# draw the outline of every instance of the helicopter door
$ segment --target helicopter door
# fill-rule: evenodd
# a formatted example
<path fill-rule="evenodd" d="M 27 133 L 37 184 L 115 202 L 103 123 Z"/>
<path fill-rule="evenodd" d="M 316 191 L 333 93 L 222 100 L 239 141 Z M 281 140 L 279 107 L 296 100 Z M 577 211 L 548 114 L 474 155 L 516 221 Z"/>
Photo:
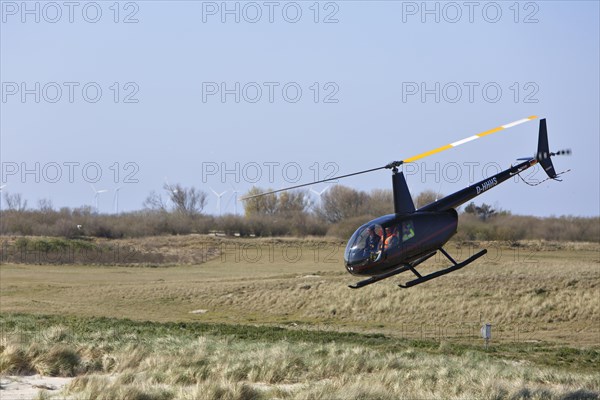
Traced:
<path fill-rule="evenodd" d="M 414 241 L 410 241 L 416 236 L 414 224 L 412 220 L 406 220 L 386 227 L 384 229 L 384 236 L 382 237 L 384 257 L 397 255 L 404 247 L 405 242 L 408 245 Z"/>

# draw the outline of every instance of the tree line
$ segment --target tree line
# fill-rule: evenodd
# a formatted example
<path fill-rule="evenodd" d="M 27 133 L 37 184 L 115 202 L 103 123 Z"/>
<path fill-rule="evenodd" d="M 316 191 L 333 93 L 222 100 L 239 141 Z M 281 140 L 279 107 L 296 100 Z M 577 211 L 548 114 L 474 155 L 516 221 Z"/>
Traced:
<path fill-rule="evenodd" d="M 366 192 L 340 185 L 331 186 L 316 199 L 311 197 L 308 191 L 302 190 L 291 191 L 250 198 L 243 202 L 244 215 L 229 214 L 216 216 L 207 214 L 205 210 L 208 200 L 207 194 L 199 189 L 178 184 L 165 184 L 160 192 L 153 191 L 145 199 L 141 210 L 116 214 L 100 214 L 91 206 L 55 209 L 50 201 L 45 199 L 38 201 L 37 208 L 29 208 L 27 202 L 20 194 L 3 193 L 4 202 L 0 220 L 0 235 L 28 235 L 74 237 L 97 237 L 114 238 L 197 233 L 202 234 L 212 233 L 236 236 L 332 236 L 347 240 L 357 227 L 379 216 L 393 213 L 393 194 L 389 189 Z M 461 211 L 457 238 L 461 240 L 512 240 L 535 239 L 599 242 L 600 238 L 600 218 L 562 217 L 542 218 L 512 215 L 508 211 L 483 203 L 478 205 L 472 202 L 463 207 Z M 430 191 L 424 191 L 413 199 L 417 208 L 432 202 L 443 195 Z M 270 191 L 269 188 L 254 187 L 240 197 L 247 197 Z"/>

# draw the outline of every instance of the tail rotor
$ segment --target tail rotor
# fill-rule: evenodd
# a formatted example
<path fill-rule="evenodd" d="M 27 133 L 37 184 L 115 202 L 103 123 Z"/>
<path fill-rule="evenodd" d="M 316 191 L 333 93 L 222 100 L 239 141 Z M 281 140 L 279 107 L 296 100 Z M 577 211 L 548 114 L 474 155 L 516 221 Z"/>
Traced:
<path fill-rule="evenodd" d="M 562 150 L 555 152 L 550 152 L 549 148 L 547 131 L 546 118 L 540 120 L 538 143 L 538 147 L 537 152 L 535 157 L 542 167 L 550 179 L 560 180 L 556 177 L 563 173 L 557 174 L 555 170 L 552 162 L 551 157 L 559 155 L 571 155 L 571 150 L 569 149 Z"/>

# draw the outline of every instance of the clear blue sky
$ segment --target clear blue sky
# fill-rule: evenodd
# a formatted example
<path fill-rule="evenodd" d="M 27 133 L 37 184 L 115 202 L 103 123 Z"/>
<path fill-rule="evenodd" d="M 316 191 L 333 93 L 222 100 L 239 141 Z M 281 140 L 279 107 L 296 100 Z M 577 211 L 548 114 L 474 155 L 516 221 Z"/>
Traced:
<path fill-rule="evenodd" d="M 209 192 L 208 212 L 217 212 L 216 192 L 229 191 L 222 197 L 222 212 L 233 212 L 232 187 L 243 193 L 254 184 L 275 188 L 308 181 L 331 172 L 344 173 L 376 167 L 530 115 L 547 117 L 551 149 L 572 148 L 574 156 L 555 158 L 556 171 L 571 169 L 562 182 L 546 182 L 534 188 L 519 182 L 508 182 L 475 199 L 519 214 L 596 216 L 600 214 L 599 113 L 600 10 L 597 1 L 484 2 L 466 3 L 423 2 L 361 1 L 315 2 L 226 2 L 214 2 L 178 1 L 96 2 L 80 2 L 73 6 L 39 2 L 1 2 L 1 154 L 3 191 L 22 194 L 34 208 L 39 198 L 50 198 L 56 208 L 95 204 L 91 181 L 97 189 L 111 190 L 98 196 L 100 212 L 113 212 L 114 190 L 120 186 L 119 209 L 138 210 L 150 190 L 160 190 L 166 179 Z M 529 156 L 537 149 L 537 120 L 423 160 L 406 172 L 412 193 L 428 189 L 448 194 L 511 164 L 518 157 Z M 340 182 L 361 190 L 391 187 L 389 172 L 381 171 Z M 539 169 L 529 179 L 544 179 Z"/>

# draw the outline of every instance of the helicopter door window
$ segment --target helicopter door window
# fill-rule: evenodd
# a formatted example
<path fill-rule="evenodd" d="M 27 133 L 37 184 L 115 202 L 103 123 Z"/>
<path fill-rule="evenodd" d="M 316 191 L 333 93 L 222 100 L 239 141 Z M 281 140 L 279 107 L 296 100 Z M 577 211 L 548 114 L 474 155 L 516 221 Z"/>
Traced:
<path fill-rule="evenodd" d="M 404 221 L 402 224 L 402 242 L 405 242 L 409 240 L 415 236 L 414 226 L 412 221 Z"/>

